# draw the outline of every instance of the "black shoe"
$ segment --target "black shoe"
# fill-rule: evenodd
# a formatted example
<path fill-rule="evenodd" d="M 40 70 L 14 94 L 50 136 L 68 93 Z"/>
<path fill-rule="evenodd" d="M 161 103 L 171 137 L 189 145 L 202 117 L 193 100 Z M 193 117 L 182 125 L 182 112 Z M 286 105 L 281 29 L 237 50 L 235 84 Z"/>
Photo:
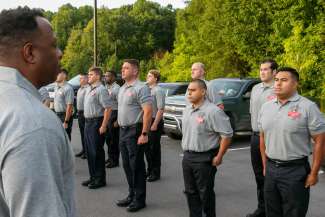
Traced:
<path fill-rule="evenodd" d="M 92 182 L 88 185 L 89 190 L 90 189 L 96 189 L 106 186 L 106 181 L 94 181 Z"/>
<path fill-rule="evenodd" d="M 158 180 L 161 178 L 159 176 L 152 174 L 147 178 L 148 183 L 149 182 L 153 182 Z"/>
<path fill-rule="evenodd" d="M 119 163 L 114 163 L 110 161 L 110 163 L 109 161 L 106 165 L 106 168 L 114 168 L 119 166 Z"/>
<path fill-rule="evenodd" d="M 92 179 L 90 179 L 88 180 L 84 181 L 80 184 L 83 186 L 88 187 L 88 186 L 92 181 Z"/>
<path fill-rule="evenodd" d="M 83 151 L 79 152 L 79 153 L 74 156 L 76 157 L 82 157 L 83 156 L 85 152 Z"/>
<path fill-rule="evenodd" d="M 247 213 L 246 217 L 266 217 L 265 212 L 263 212 L 257 209 L 257 210 L 254 211 L 254 213 L 248 214 Z"/>
<path fill-rule="evenodd" d="M 107 164 L 111 162 L 111 159 L 107 159 L 105 162 L 105 164 Z"/>
<path fill-rule="evenodd" d="M 134 202 L 136 203 L 132 203 L 127 207 L 127 211 L 130 212 L 136 212 L 146 207 L 145 203 L 140 203 Z"/>
<path fill-rule="evenodd" d="M 126 198 L 119 200 L 116 202 L 116 205 L 120 207 L 125 207 L 129 206 L 132 202 L 133 198 L 131 196 L 127 196 Z"/>
<path fill-rule="evenodd" d="M 87 159 L 86 153 L 85 155 L 84 153 L 81 157 L 81 159 Z"/>

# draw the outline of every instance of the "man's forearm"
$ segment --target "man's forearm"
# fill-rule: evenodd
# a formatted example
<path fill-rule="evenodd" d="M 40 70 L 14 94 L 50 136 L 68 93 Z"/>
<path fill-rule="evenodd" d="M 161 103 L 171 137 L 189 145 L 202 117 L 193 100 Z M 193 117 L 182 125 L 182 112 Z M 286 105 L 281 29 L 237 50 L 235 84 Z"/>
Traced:
<path fill-rule="evenodd" d="M 266 157 L 265 150 L 266 150 L 264 138 L 264 134 L 262 133 L 260 133 L 260 151 L 262 159 L 263 166 L 265 169 L 266 163 Z"/>
<path fill-rule="evenodd" d="M 311 170 L 310 174 L 317 175 L 322 163 L 324 155 L 323 150 L 324 152 L 324 136 L 325 134 L 321 134 L 314 137 L 313 138 L 315 143 L 314 145 L 313 156 L 313 160 Z"/>
<path fill-rule="evenodd" d="M 143 123 L 142 132 L 149 132 L 150 127 L 152 119 L 152 109 L 151 104 L 149 107 L 148 105 L 144 107 L 143 110 L 144 114 L 143 112 Z"/>
<path fill-rule="evenodd" d="M 231 142 L 231 137 L 221 137 L 219 151 L 218 150 L 218 155 L 221 157 L 223 157 L 227 150 Z"/>
<path fill-rule="evenodd" d="M 73 105 L 72 104 L 68 104 L 66 109 L 65 120 L 66 121 L 70 121 L 71 116 L 72 118 L 73 110 Z"/>
<path fill-rule="evenodd" d="M 162 119 L 164 110 L 158 110 L 158 111 L 155 118 L 153 125 L 159 126 L 158 125 L 159 123 Z"/>
<path fill-rule="evenodd" d="M 111 116 L 112 108 L 106 108 L 104 111 L 104 116 L 101 126 L 105 128 L 107 127 L 109 120 Z"/>

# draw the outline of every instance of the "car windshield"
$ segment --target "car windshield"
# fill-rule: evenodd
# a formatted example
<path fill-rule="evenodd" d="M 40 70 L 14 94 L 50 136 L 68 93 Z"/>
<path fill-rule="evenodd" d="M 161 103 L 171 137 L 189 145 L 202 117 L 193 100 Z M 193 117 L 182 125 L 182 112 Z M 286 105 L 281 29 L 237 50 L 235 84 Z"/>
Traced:
<path fill-rule="evenodd" d="M 215 90 L 217 92 L 222 96 L 228 97 L 232 97 L 236 96 L 239 92 L 243 84 L 244 83 L 240 81 L 222 80 L 215 80 L 211 81 L 211 84 Z"/>
<path fill-rule="evenodd" d="M 80 84 L 79 76 L 80 77 L 79 75 L 78 75 L 74 77 L 69 80 L 68 83 L 72 85 L 73 86 L 79 86 Z"/>
<path fill-rule="evenodd" d="M 187 85 L 183 84 L 173 84 L 159 83 L 161 84 L 157 84 L 165 91 L 167 97 L 168 96 L 177 95 L 180 94 L 184 94 L 186 93 Z"/>

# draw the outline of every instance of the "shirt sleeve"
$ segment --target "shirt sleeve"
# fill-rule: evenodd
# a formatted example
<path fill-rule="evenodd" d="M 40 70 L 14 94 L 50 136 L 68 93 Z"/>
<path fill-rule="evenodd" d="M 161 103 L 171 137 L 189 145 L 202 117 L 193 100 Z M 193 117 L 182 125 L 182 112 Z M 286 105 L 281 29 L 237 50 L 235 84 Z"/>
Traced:
<path fill-rule="evenodd" d="M 101 105 L 105 108 L 113 107 L 112 106 L 112 99 L 111 97 L 113 96 L 110 96 L 107 89 L 105 88 L 100 88 L 99 93 L 99 101 Z"/>
<path fill-rule="evenodd" d="M 72 87 L 70 87 L 66 89 L 65 92 L 65 102 L 68 106 L 69 103 L 70 105 L 74 103 L 74 92 Z"/>
<path fill-rule="evenodd" d="M 50 132 L 47 133 L 41 130 L 24 136 L 15 141 L 11 146 L 10 150 L 7 150 L 2 162 L 1 174 L 4 192 L 4 196 L 12 216 L 18 217 L 37 216 L 56 217 L 60 216 L 65 217 L 69 217 L 73 213 L 74 205 L 74 189 L 65 189 L 65 181 L 67 181 L 66 172 L 62 169 L 69 167 L 73 172 L 73 166 L 72 161 L 69 161 L 70 165 L 63 159 L 66 154 L 64 150 L 59 148 L 57 144 L 62 144 L 63 141 L 59 141 L 57 134 Z M 71 171 L 71 180 L 73 183 L 73 174 Z M 68 198 L 72 199 L 66 204 Z M 62 165 L 64 162 L 66 165 Z"/>
<path fill-rule="evenodd" d="M 220 109 L 216 107 L 214 111 L 209 114 L 210 117 L 209 118 L 211 122 L 211 127 L 215 132 L 219 133 L 221 137 L 232 137 L 233 135 L 233 130 L 230 123 L 229 117 Z"/>
<path fill-rule="evenodd" d="M 44 102 L 46 100 L 50 99 L 49 94 L 49 93 L 45 87 L 43 87 L 39 89 L 39 94 L 40 92 L 42 102 Z"/>
<path fill-rule="evenodd" d="M 323 114 L 320 111 L 315 103 L 312 103 L 308 110 L 308 128 L 310 132 L 311 135 L 316 135 L 325 132 L 325 118 Z"/>
<path fill-rule="evenodd" d="M 152 98 L 151 94 L 150 89 L 147 85 L 143 85 L 145 86 L 141 87 L 138 93 L 138 100 L 141 105 L 148 104 L 152 104 Z"/>
<path fill-rule="evenodd" d="M 165 94 L 163 90 L 162 89 L 158 89 L 158 91 L 156 93 L 157 107 L 159 110 L 163 110 L 165 106 Z"/>

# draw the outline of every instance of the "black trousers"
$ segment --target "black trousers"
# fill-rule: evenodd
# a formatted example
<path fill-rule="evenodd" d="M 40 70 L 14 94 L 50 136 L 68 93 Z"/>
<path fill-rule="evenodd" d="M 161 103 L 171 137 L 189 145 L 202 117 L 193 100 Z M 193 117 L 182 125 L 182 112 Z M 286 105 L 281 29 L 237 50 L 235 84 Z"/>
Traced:
<path fill-rule="evenodd" d="M 148 165 L 147 169 L 148 173 L 160 177 L 161 157 L 161 137 L 163 129 L 163 121 L 162 119 L 159 123 L 156 131 L 150 131 L 148 137 L 149 135 L 149 139 L 148 146 L 145 151 L 145 153 Z M 155 122 L 153 118 L 152 123 Z"/>
<path fill-rule="evenodd" d="M 105 181 L 106 179 L 105 162 L 105 154 L 104 149 L 105 135 L 100 135 L 99 130 L 103 120 L 103 116 L 99 118 L 93 118 L 89 119 L 87 117 L 85 120 L 85 132 L 84 130 L 85 138 L 85 145 L 89 170 L 90 178 L 93 179 L 101 181 Z"/>
<path fill-rule="evenodd" d="M 138 138 L 141 134 L 142 128 L 142 124 L 139 124 L 128 127 L 120 127 L 120 141 L 119 141 L 122 159 L 124 171 L 125 172 L 129 188 L 129 196 L 133 198 L 133 202 L 144 204 L 146 199 L 146 185 L 145 168 L 144 155 L 144 151 L 146 147 L 146 144 L 142 145 L 138 145 L 137 142 Z"/>
<path fill-rule="evenodd" d="M 307 176 L 310 172 L 310 167 L 307 159 L 304 161 L 299 163 L 282 166 L 268 160 L 266 165 L 265 188 L 265 199 L 266 213 L 267 217 L 305 217 L 308 209 L 310 189 L 304 187 Z"/>
<path fill-rule="evenodd" d="M 112 163 L 117 164 L 119 163 L 119 153 L 120 155 L 119 146 L 119 127 L 114 127 L 114 123 L 117 119 L 117 110 L 113 110 L 111 114 L 111 117 L 108 124 L 108 129 L 106 135 L 106 144 L 108 148 L 108 158 Z"/>
<path fill-rule="evenodd" d="M 82 152 L 85 152 L 85 142 L 84 133 L 85 123 L 85 119 L 83 111 L 78 111 L 78 123 L 80 131 L 81 138 L 82 148 Z"/>
<path fill-rule="evenodd" d="M 257 208 L 258 213 L 263 214 L 265 214 L 265 210 L 264 191 L 264 183 L 263 166 L 260 149 L 259 144 L 259 134 L 253 132 L 253 134 L 251 137 L 251 150 L 250 148 L 251 154 L 251 162 L 255 177 L 255 179 L 257 187 L 257 196 L 258 204 Z"/>
<path fill-rule="evenodd" d="M 185 189 L 185 193 L 189 209 L 189 217 L 202 217 L 204 212 L 205 217 L 216 217 L 215 206 L 215 197 L 214 186 L 215 176 L 217 171 L 216 167 L 212 166 L 212 157 L 215 153 L 209 157 L 204 156 L 208 153 L 201 154 L 197 153 L 192 153 L 184 152 L 184 157 L 182 163 L 184 181 Z"/>
<path fill-rule="evenodd" d="M 68 127 L 65 129 L 69 139 L 71 142 L 71 136 L 73 121 L 73 117 L 71 116 L 69 121 L 68 123 Z M 62 123 L 64 123 L 66 113 L 64 112 L 56 112 L 57 116 L 58 116 Z"/>

